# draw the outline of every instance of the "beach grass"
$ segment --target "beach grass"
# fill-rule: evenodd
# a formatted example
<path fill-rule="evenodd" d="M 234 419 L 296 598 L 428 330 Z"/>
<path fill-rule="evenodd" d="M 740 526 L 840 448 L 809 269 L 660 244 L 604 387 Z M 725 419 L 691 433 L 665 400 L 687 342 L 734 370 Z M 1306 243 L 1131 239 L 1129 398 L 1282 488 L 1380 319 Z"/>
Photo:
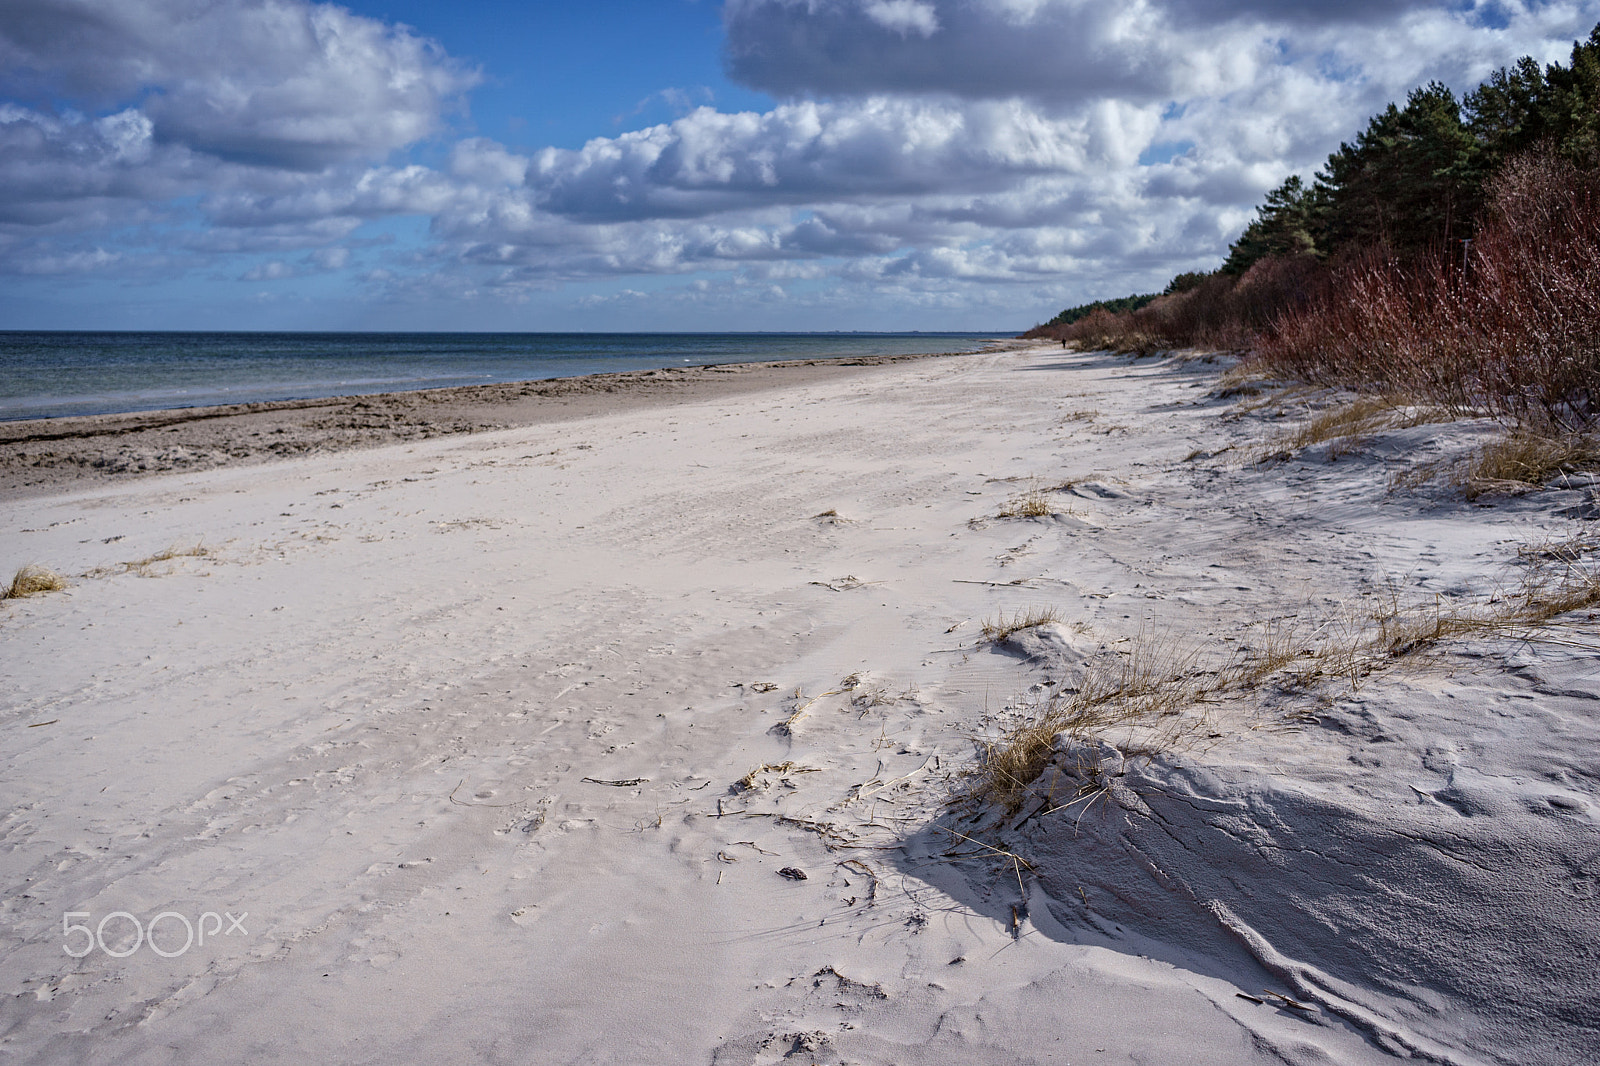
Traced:
<path fill-rule="evenodd" d="M 8 586 L 0 588 L 0 599 L 21 598 L 67 589 L 68 584 L 64 577 L 50 568 L 37 564 L 28 564 L 17 570 Z"/>
<path fill-rule="evenodd" d="M 1389 584 L 1368 607 L 1325 618 L 1291 616 L 1264 624 L 1258 638 L 1243 646 L 1220 668 L 1208 668 L 1201 653 L 1172 636 L 1143 633 L 1125 642 L 1128 647 L 1091 657 L 1075 690 L 1056 692 L 998 738 L 985 741 L 976 775 L 966 795 L 1017 811 L 1032 793 L 1034 785 L 1061 747 L 1061 737 L 1079 743 L 1105 740 L 1108 730 L 1131 727 L 1117 746 L 1125 755 L 1151 757 L 1179 749 L 1210 727 L 1209 705 L 1270 687 L 1302 691 L 1345 682 L 1355 691 L 1370 675 L 1415 659 L 1449 641 L 1501 634 L 1539 640 L 1538 628 L 1562 622 L 1563 617 L 1600 605 L 1600 572 L 1581 564 L 1600 544 L 1584 535 L 1537 545 L 1521 554 L 1528 567 L 1519 581 L 1476 599 L 1459 600 L 1437 595 L 1406 604 L 1397 585 Z M 992 627 L 1009 635 L 1021 625 Z"/>
<path fill-rule="evenodd" d="M 1022 495 L 1010 501 L 997 512 L 997 518 L 1047 517 L 1055 513 L 1055 509 L 1051 504 L 1045 492 L 1034 487 Z"/>
<path fill-rule="evenodd" d="M 1015 613 L 1009 619 L 1003 612 L 992 621 L 986 620 L 982 623 L 981 634 L 983 639 L 992 643 L 1003 642 L 1016 632 L 1027 629 L 1062 622 L 1063 618 L 1057 609 L 1052 607 L 1032 607 Z"/>

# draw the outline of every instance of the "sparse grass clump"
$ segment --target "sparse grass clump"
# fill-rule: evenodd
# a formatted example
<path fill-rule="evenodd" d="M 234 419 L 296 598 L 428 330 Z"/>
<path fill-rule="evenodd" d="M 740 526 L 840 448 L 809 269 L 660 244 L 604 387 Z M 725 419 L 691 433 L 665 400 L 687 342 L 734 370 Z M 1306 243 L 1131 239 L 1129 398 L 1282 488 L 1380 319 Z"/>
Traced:
<path fill-rule="evenodd" d="M 986 745 L 971 796 L 1018 810 L 1058 750 L 1058 737 L 1089 743 L 1120 725 L 1130 729 L 1120 748 L 1126 754 L 1148 756 L 1177 748 L 1209 725 L 1205 706 L 1229 695 L 1240 696 L 1270 684 L 1289 690 L 1314 690 L 1328 683 L 1347 682 L 1355 689 L 1369 675 L 1392 667 L 1449 640 L 1503 634 L 1538 640 L 1533 630 L 1566 614 L 1600 606 L 1600 571 L 1585 557 L 1600 549 L 1600 542 L 1581 536 L 1521 553 L 1531 566 L 1516 587 L 1500 590 L 1486 598 L 1462 602 L 1439 596 L 1405 605 L 1396 586 L 1379 593 L 1375 606 L 1317 623 L 1295 618 L 1268 623 L 1254 644 L 1220 669 L 1206 669 L 1199 654 L 1166 639 L 1135 638 L 1126 652 L 1101 654 L 1089 660 L 1077 690 L 1058 692 L 1020 724 Z"/>
<path fill-rule="evenodd" d="M 1045 608 L 1035 607 L 1018 612 L 1008 619 L 1002 612 L 994 621 L 984 620 L 981 632 L 983 640 L 995 643 L 1003 642 L 1013 634 L 1022 630 L 1062 622 L 1063 618 L 1055 608 Z"/>
<path fill-rule="evenodd" d="M 62 591 L 68 587 L 66 579 L 48 567 L 31 563 L 17 570 L 9 586 L 0 589 L 0 599 L 21 598 L 51 592 Z"/>
<path fill-rule="evenodd" d="M 1449 412 L 1433 406 L 1411 403 L 1404 397 L 1392 393 L 1362 396 L 1319 413 L 1294 429 L 1269 441 L 1261 447 L 1256 461 L 1285 457 L 1320 444 L 1329 443 L 1328 457 L 1330 461 L 1351 453 L 1378 432 L 1386 429 L 1407 428 L 1451 417 Z"/>
<path fill-rule="evenodd" d="M 1041 517 L 1049 517 L 1055 510 L 1044 492 L 1036 488 L 1030 490 L 1021 496 L 1007 503 L 996 515 L 1000 518 Z"/>
<path fill-rule="evenodd" d="M 156 564 L 186 558 L 201 558 L 211 556 L 214 551 L 200 543 L 186 547 L 175 546 L 164 549 L 142 559 L 120 563 L 114 566 L 98 568 L 89 572 L 89 576 L 107 576 L 130 573 L 143 577 L 157 576 Z"/>
<path fill-rule="evenodd" d="M 1514 431 L 1502 438 L 1483 445 L 1462 458 L 1429 462 L 1399 473 L 1391 480 L 1391 489 L 1416 489 L 1435 481 L 1443 481 L 1472 501 L 1485 496 L 1520 494 L 1536 490 L 1560 475 L 1600 467 L 1600 450 L 1587 435 L 1544 435 Z"/>
<path fill-rule="evenodd" d="M 981 771 L 972 793 L 979 798 L 994 800 L 1013 810 L 1018 808 L 1055 753 L 1057 737 L 1063 734 L 1084 741 L 1118 725 L 1141 724 L 1153 727 L 1140 745 L 1128 745 L 1148 754 L 1174 746 L 1204 720 L 1204 715 L 1185 719 L 1183 712 L 1217 687 L 1217 676 L 1198 669 L 1198 655 L 1166 639 L 1138 638 L 1126 653 L 1109 652 L 1090 660 L 1076 691 L 1054 694 L 1032 718 L 986 745 Z"/>
<path fill-rule="evenodd" d="M 1600 457 L 1586 436 L 1545 436 L 1528 433 L 1513 433 L 1502 439 L 1484 446 L 1460 467 L 1454 479 L 1470 500 L 1494 492 L 1520 492 L 1539 487 L 1558 475 L 1593 466 Z"/>
<path fill-rule="evenodd" d="M 1366 437 L 1378 429 L 1391 424 L 1395 415 L 1395 405 L 1382 396 L 1363 396 L 1349 403 L 1318 414 L 1296 430 L 1289 439 L 1291 446 L 1301 449 L 1331 440 Z"/>

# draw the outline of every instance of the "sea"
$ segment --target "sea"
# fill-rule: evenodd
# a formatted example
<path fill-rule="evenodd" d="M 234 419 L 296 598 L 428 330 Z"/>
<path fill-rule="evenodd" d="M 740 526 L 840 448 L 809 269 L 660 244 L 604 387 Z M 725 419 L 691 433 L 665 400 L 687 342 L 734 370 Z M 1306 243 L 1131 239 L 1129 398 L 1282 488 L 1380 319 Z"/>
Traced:
<path fill-rule="evenodd" d="M 0 331 L 0 421 L 479 385 L 633 370 L 746 362 L 975 351 L 1015 331 L 977 333 L 475 333 L 48 332 Z"/>

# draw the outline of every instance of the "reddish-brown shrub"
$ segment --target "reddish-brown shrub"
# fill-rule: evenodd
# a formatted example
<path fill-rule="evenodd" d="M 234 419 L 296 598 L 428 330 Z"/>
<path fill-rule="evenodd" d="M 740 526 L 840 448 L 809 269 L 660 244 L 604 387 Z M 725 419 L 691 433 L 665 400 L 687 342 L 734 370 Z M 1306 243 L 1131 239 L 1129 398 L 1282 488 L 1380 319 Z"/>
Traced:
<path fill-rule="evenodd" d="M 1034 332 L 1089 348 L 1146 352 L 1166 348 L 1195 347 L 1246 349 L 1252 344 L 1258 332 L 1288 310 L 1304 306 L 1321 283 L 1322 270 L 1312 256 L 1270 257 L 1258 262 L 1240 278 L 1215 273 L 1185 291 L 1164 295 L 1135 312 L 1116 315 L 1101 309 L 1072 324 Z"/>
<path fill-rule="evenodd" d="M 1257 342 L 1253 359 L 1270 370 L 1315 382 L 1405 393 L 1452 408 L 1481 408 L 1534 432 L 1588 430 L 1600 417 L 1600 175 L 1582 172 L 1546 153 L 1511 161 L 1489 186 L 1489 206 L 1476 238 L 1464 254 L 1440 249 L 1403 263 L 1379 248 L 1331 267 L 1327 288 L 1297 309 L 1281 314 Z"/>

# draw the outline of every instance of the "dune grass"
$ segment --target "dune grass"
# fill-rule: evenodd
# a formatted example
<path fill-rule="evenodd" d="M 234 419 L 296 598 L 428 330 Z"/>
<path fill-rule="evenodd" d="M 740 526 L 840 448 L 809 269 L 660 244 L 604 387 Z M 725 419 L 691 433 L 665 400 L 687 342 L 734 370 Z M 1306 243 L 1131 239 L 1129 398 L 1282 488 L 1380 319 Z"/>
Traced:
<path fill-rule="evenodd" d="M 1589 439 L 1584 435 L 1554 436 L 1514 432 L 1502 439 L 1485 445 L 1459 467 L 1453 480 L 1470 499 L 1497 492 L 1520 492 L 1540 487 L 1558 475 L 1595 466 L 1600 454 Z"/>
<path fill-rule="evenodd" d="M 1214 685 L 1197 666 L 1198 656 L 1169 638 L 1140 637 L 1126 651 L 1105 653 L 1090 660 L 1075 691 L 1055 693 L 1024 722 L 984 745 L 980 771 L 971 792 L 976 798 L 998 802 L 1013 812 L 1024 801 L 1056 751 L 1058 736 L 1087 741 L 1114 727 L 1139 722 L 1156 726 L 1147 743 L 1153 748 L 1173 746 L 1198 725 L 1198 720 L 1182 721 L 1184 711 L 1209 692 Z"/>
<path fill-rule="evenodd" d="M 121 563 L 108 567 L 100 567 L 90 571 L 87 576 L 96 577 L 109 576 L 130 573 L 143 577 L 156 577 L 162 572 L 156 568 L 157 564 L 187 558 L 202 558 L 211 556 L 214 550 L 201 543 L 197 543 L 191 546 L 172 546 L 141 559 Z"/>
<path fill-rule="evenodd" d="M 1566 434 L 1548 435 L 1512 430 L 1502 437 L 1480 446 L 1461 458 L 1429 462 L 1401 472 L 1391 480 L 1390 490 L 1415 489 L 1440 480 L 1472 501 L 1486 497 L 1515 495 L 1536 491 L 1562 474 L 1600 469 L 1600 449 L 1588 434 Z"/>
<path fill-rule="evenodd" d="M 0 599 L 22 598 L 66 589 L 68 584 L 65 578 L 50 568 L 37 564 L 28 564 L 17 570 L 8 586 L 0 587 Z"/>
<path fill-rule="evenodd" d="M 1055 511 L 1045 493 L 1035 488 L 1008 502 L 997 513 L 996 518 L 1048 517 Z"/>
<path fill-rule="evenodd" d="M 1260 462 L 1289 457 L 1317 445 L 1328 443 L 1327 460 L 1333 461 L 1356 450 L 1378 433 L 1388 429 L 1408 428 L 1432 422 L 1448 420 L 1455 416 L 1445 409 L 1393 392 L 1372 395 L 1360 395 L 1319 412 L 1293 428 L 1270 439 L 1255 450 L 1253 461 Z"/>
<path fill-rule="evenodd" d="M 981 633 L 982 639 L 994 643 L 1001 643 L 1015 633 L 1026 629 L 1063 622 L 1063 618 L 1057 609 L 1052 607 L 1032 607 L 1015 613 L 1009 619 L 1003 612 L 992 621 L 986 620 L 982 623 Z"/>
<path fill-rule="evenodd" d="M 1172 637 L 1143 634 L 1128 641 L 1127 649 L 1090 658 L 1076 690 L 1058 692 L 995 740 L 983 741 L 979 766 L 966 794 L 973 799 L 996 802 L 1015 813 L 1033 792 L 1033 786 L 1060 749 L 1062 737 L 1081 743 L 1106 739 L 1107 731 L 1126 726 L 1128 735 L 1117 745 L 1125 755 L 1150 757 L 1182 748 L 1210 729 L 1209 707 L 1227 697 L 1242 697 L 1269 686 L 1303 692 L 1346 682 L 1354 691 L 1372 674 L 1421 658 L 1420 654 L 1450 641 L 1502 634 L 1540 640 L 1535 631 L 1575 612 L 1600 605 L 1600 569 L 1585 564 L 1586 557 L 1600 550 L 1600 542 L 1581 536 L 1545 543 L 1521 554 L 1527 569 L 1520 580 L 1485 597 L 1461 601 L 1437 595 L 1406 604 L 1397 585 L 1386 586 L 1369 605 L 1327 618 L 1293 617 L 1271 621 L 1218 668 L 1207 667 L 1204 655 Z"/>

